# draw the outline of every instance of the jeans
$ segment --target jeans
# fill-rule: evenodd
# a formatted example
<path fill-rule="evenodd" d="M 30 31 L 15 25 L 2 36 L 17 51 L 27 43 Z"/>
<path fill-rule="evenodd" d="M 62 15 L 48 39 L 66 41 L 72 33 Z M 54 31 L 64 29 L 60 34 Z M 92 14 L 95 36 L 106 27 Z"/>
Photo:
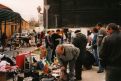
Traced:
<path fill-rule="evenodd" d="M 98 60 L 99 70 L 104 70 L 104 68 L 101 63 L 100 60 L 99 54 L 100 50 L 101 47 L 99 46 L 98 45 L 97 50 Z"/>
<path fill-rule="evenodd" d="M 95 61 L 98 66 L 99 62 L 99 55 L 97 53 L 97 48 L 95 49 L 93 49 L 93 53 L 95 58 Z"/>
<path fill-rule="evenodd" d="M 52 55 L 52 50 L 49 46 L 47 49 L 47 57 L 46 57 L 48 62 L 51 64 L 53 62 L 51 61 Z"/>

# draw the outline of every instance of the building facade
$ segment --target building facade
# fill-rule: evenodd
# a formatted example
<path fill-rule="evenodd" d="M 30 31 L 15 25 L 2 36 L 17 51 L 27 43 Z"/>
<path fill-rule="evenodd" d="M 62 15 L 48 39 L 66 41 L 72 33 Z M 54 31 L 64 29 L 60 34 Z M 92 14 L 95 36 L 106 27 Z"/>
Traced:
<path fill-rule="evenodd" d="M 14 32 L 21 33 L 22 30 L 28 30 L 29 28 L 29 23 L 23 19 L 19 13 L 15 12 L 11 9 L 6 6 L 5 6 L 1 4 L 0 5 L 0 38 L 2 34 L 2 33 L 6 33 L 7 37 L 11 37 L 11 36 Z"/>
<path fill-rule="evenodd" d="M 101 23 L 108 24 L 106 23 L 114 22 L 118 24 L 121 24 L 121 1 L 119 0 L 44 0 L 44 5 L 50 5 L 50 7 L 48 11 L 48 26 L 51 27 L 64 27 L 68 26 L 75 27 L 81 27 L 94 26 L 95 24 L 100 22 Z M 44 22 L 46 19 L 47 18 L 44 18 Z M 45 25 L 45 22 L 44 23 Z"/>

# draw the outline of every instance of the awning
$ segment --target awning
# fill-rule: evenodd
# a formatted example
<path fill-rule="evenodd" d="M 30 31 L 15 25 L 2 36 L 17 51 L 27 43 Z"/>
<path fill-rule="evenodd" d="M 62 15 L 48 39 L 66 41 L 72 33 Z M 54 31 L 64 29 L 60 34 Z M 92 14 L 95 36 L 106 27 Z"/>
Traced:
<path fill-rule="evenodd" d="M 19 22 L 22 18 L 19 13 L 14 12 L 10 10 L 4 9 L 0 9 L 0 22 L 7 20 L 5 21 L 10 22 L 14 22 L 19 23 Z"/>

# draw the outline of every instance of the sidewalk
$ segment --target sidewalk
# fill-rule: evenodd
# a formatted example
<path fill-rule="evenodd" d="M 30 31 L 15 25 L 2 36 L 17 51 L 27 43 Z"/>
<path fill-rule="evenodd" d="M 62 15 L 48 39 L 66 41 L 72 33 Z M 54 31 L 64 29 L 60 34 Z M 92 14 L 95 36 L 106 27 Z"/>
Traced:
<path fill-rule="evenodd" d="M 98 67 L 95 67 L 95 66 L 90 70 L 88 70 L 82 71 L 82 81 L 105 81 L 105 72 L 101 73 L 97 73 Z"/>

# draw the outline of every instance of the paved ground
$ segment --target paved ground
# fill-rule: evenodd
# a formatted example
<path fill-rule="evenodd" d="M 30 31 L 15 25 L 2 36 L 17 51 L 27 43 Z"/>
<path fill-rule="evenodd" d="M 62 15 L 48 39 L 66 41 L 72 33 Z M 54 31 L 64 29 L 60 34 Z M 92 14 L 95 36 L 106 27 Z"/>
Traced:
<path fill-rule="evenodd" d="M 90 70 L 86 70 L 82 72 L 82 81 L 105 81 L 105 72 L 101 73 L 97 73 L 98 68 L 96 67 L 92 67 L 94 68 Z"/>
<path fill-rule="evenodd" d="M 105 81 L 104 77 L 105 79 L 105 73 L 97 73 L 97 67 L 93 67 L 93 69 L 91 70 L 86 70 L 82 72 L 82 81 Z M 26 81 L 30 81 L 32 80 L 27 80 L 30 78 L 26 78 Z M 7 80 L 10 81 L 14 81 L 12 80 Z"/>
<path fill-rule="evenodd" d="M 97 67 L 93 67 L 93 69 L 89 70 L 84 70 L 82 73 L 82 78 L 83 80 L 81 81 L 106 81 L 104 80 L 105 76 L 105 73 L 97 73 L 98 68 Z M 10 55 L 8 56 L 16 55 L 18 51 L 19 52 L 24 52 L 31 51 L 35 49 L 35 47 L 32 47 L 28 48 L 22 48 L 12 51 L 6 51 L 3 53 Z M 8 80 L 11 81 L 13 80 Z"/>
<path fill-rule="evenodd" d="M 91 70 L 86 70 L 82 72 L 82 81 L 105 81 L 104 77 L 105 79 L 105 73 L 97 73 L 97 67 L 93 67 L 93 69 Z M 30 81 L 32 80 L 27 80 L 30 78 L 27 79 L 26 77 L 26 81 Z M 12 80 L 7 80 L 10 81 L 14 81 Z"/>

